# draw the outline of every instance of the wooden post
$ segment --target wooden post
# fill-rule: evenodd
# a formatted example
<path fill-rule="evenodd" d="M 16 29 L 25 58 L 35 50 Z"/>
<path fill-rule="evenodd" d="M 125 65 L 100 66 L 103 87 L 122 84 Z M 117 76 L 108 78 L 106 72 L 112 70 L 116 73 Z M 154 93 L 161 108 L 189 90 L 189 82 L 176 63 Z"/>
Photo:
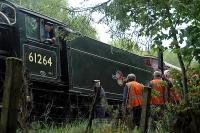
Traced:
<path fill-rule="evenodd" d="M 141 133 L 147 133 L 148 123 L 150 112 L 150 103 L 151 93 L 151 89 L 152 88 L 148 87 L 145 86 L 144 88 L 143 101 L 142 111 L 141 116 L 140 125 L 140 129 Z"/>
<path fill-rule="evenodd" d="M 91 130 L 92 122 L 93 118 L 94 120 L 94 116 L 95 108 L 97 100 L 97 97 L 98 89 L 96 93 L 95 92 L 95 97 L 94 97 L 92 105 L 89 116 L 89 121 L 87 126 L 86 129 L 85 133 L 88 133 L 92 132 Z"/>
<path fill-rule="evenodd" d="M 23 76 L 22 61 L 18 59 L 11 57 L 6 59 L 6 69 L 4 86 L 3 95 L 3 106 L 1 114 L 0 132 L 3 133 L 14 133 L 16 132 L 17 124 L 18 106 L 19 102 L 20 94 L 23 84 Z"/>

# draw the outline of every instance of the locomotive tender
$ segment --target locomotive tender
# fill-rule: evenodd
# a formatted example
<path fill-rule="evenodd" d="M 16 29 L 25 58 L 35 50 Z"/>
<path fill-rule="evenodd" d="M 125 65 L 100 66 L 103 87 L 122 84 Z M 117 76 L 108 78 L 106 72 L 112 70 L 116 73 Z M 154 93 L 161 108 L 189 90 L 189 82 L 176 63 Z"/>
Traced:
<path fill-rule="evenodd" d="M 121 104 L 123 89 L 123 80 L 126 75 L 130 73 L 135 73 L 139 82 L 146 84 L 152 77 L 152 71 L 154 70 L 145 63 L 146 57 L 138 56 L 111 46 L 93 39 L 86 37 L 79 37 L 69 42 L 68 42 L 61 36 L 60 32 L 65 33 L 65 36 L 76 33 L 67 28 L 67 26 L 56 20 L 9 2 L 4 2 L 0 3 L 0 88 L 2 88 L 5 70 L 5 61 L 6 57 L 16 57 L 22 59 L 25 67 L 30 76 L 30 80 L 31 84 L 30 87 L 33 94 L 33 102 L 34 104 L 33 115 L 40 119 L 47 109 L 51 110 L 47 113 L 51 119 L 64 119 L 67 117 L 79 117 L 85 115 L 85 110 L 88 110 L 92 99 L 89 95 L 93 94 L 92 82 L 95 78 L 101 80 L 102 85 L 106 92 L 106 94 L 109 104 L 115 104 L 113 105 Z M 55 44 L 51 44 L 43 38 L 45 21 L 53 24 L 53 29 L 55 33 L 56 40 Z"/>

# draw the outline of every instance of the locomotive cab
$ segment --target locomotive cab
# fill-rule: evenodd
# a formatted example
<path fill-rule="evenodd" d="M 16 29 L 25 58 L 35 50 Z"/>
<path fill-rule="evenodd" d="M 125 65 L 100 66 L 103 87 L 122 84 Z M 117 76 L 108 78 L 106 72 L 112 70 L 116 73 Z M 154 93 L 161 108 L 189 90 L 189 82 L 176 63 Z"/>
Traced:
<path fill-rule="evenodd" d="M 54 100 L 63 97 L 62 100 L 67 98 L 65 95 L 61 96 L 64 91 L 67 92 L 69 87 L 65 84 L 69 84 L 68 71 L 68 61 L 66 43 L 63 36 L 62 38 L 59 32 L 64 31 L 65 36 L 70 33 L 64 24 L 56 20 L 40 14 L 38 13 L 7 1 L 2 1 L 4 2 L 0 2 L 0 93 L 2 93 L 2 87 L 4 79 L 5 73 L 5 63 L 6 57 L 15 57 L 20 59 L 23 61 L 24 67 L 29 76 L 31 84 L 28 89 L 30 89 L 34 100 L 34 107 L 33 112 L 36 116 L 40 116 L 45 110 L 47 105 L 53 102 L 56 106 L 53 107 L 52 112 L 60 114 L 65 114 L 65 112 L 61 106 L 63 106 L 67 103 L 58 101 L 60 100 Z M 0 101 L 1 103 L 2 94 L 0 94 Z M 61 72 L 61 65 L 63 70 Z"/>
<path fill-rule="evenodd" d="M 56 20 L 40 14 L 31 10 L 22 7 L 14 4 L 10 2 L 5 1 L 0 3 L 0 60 L 1 66 L 0 71 L 2 75 L 5 71 L 5 63 L 5 58 L 10 56 L 15 57 L 22 59 L 25 67 L 30 76 L 30 79 L 35 82 L 56 84 L 59 85 L 66 81 L 66 77 L 68 70 L 61 72 L 61 67 L 62 61 L 61 63 L 62 46 L 67 44 L 60 36 L 60 29 L 65 29 L 66 32 L 66 26 L 60 22 Z M 64 66 L 68 67 L 67 65 Z"/>

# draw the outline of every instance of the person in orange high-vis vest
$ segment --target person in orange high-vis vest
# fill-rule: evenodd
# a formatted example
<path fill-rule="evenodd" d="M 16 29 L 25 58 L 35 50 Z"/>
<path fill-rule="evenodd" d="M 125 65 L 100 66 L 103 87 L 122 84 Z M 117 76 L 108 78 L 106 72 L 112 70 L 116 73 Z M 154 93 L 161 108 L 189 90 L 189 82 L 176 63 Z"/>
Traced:
<path fill-rule="evenodd" d="M 134 127 L 135 125 L 139 127 L 141 114 L 142 107 L 141 107 L 143 102 L 142 95 L 143 89 L 143 85 L 137 82 L 136 81 L 136 76 L 133 74 L 128 74 L 127 78 L 127 82 L 125 87 L 124 90 L 123 98 L 124 104 L 127 109 L 131 109 L 132 111 L 133 121 Z"/>
<path fill-rule="evenodd" d="M 159 120 L 163 116 L 163 112 L 166 100 L 167 100 L 167 83 L 163 80 L 162 79 L 162 75 L 160 71 L 155 71 L 153 75 L 154 77 L 154 79 L 150 81 L 149 87 L 150 86 L 152 90 L 151 99 L 151 107 L 152 111 L 151 112 L 152 123 L 152 127 L 154 130 L 156 126 L 155 121 Z M 154 108 L 159 108 L 159 111 L 158 112 L 152 109 Z"/>
<path fill-rule="evenodd" d="M 161 78 L 162 76 L 161 72 L 157 71 L 155 71 L 154 74 L 154 79 L 150 81 L 150 86 L 152 89 L 152 90 L 157 92 L 157 94 L 156 95 L 152 95 L 151 98 L 151 104 L 154 105 L 158 106 L 160 105 L 164 105 L 166 101 L 167 95 L 167 83 Z"/>

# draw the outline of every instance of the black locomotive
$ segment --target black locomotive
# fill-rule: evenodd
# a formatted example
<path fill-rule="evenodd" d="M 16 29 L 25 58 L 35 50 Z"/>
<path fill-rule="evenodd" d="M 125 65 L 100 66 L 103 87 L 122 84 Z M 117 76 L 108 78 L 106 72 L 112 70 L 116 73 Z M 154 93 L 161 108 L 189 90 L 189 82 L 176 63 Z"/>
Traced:
<path fill-rule="evenodd" d="M 73 118 L 87 115 L 85 110 L 89 109 L 91 101 L 91 94 L 93 94 L 92 83 L 93 79 L 100 79 L 103 87 L 104 87 L 109 104 L 118 105 L 116 104 L 121 104 L 124 78 L 129 73 L 135 73 L 138 81 L 144 84 L 148 82 L 151 78 L 153 69 L 145 63 L 147 58 L 132 54 L 93 39 L 79 35 L 71 30 L 65 25 L 58 21 L 30 10 L 8 2 L 1 2 L 0 7 L 0 83 L 1 87 L 4 79 L 5 67 L 5 59 L 8 57 L 16 57 L 22 59 L 27 72 L 30 76 L 31 85 L 29 86 L 33 95 L 34 108 L 33 113 L 35 117 L 40 118 L 45 115 L 48 115 L 49 119 L 65 119 L 68 117 Z M 44 35 L 44 29 L 47 22 L 51 24 L 53 35 L 56 41 L 52 44 L 51 42 L 45 40 Z M 71 41 L 66 41 L 66 37 L 70 34 L 73 34 L 79 37 Z"/>

